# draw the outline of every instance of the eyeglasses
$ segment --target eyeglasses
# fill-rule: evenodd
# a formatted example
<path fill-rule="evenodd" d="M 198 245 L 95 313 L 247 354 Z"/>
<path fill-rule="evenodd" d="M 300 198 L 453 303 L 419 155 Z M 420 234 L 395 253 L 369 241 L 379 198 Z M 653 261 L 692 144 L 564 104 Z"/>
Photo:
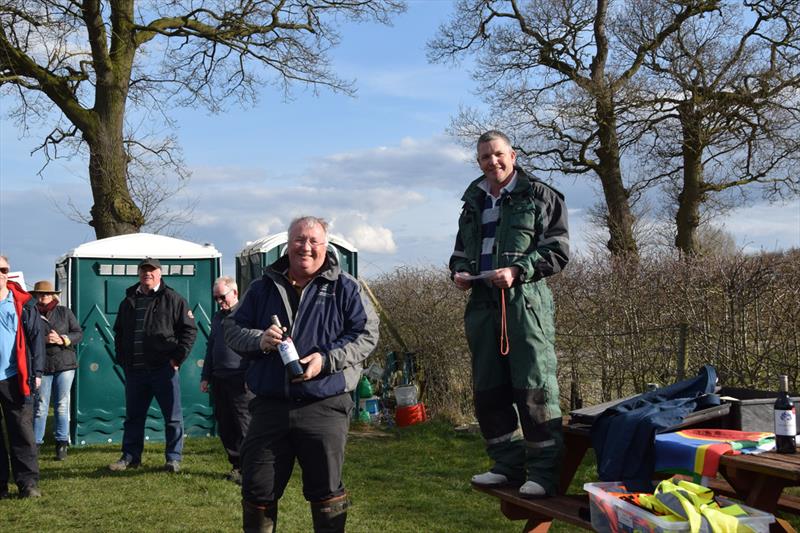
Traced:
<path fill-rule="evenodd" d="M 0 273 L 4 274 L 8 274 L 10 270 L 10 268 L 8 267 L 0 267 Z"/>
<path fill-rule="evenodd" d="M 229 290 L 224 293 L 219 295 L 214 296 L 214 300 L 217 301 L 225 301 L 227 296 L 232 290 L 233 289 L 227 289 Z"/>
<path fill-rule="evenodd" d="M 313 239 L 299 237 L 292 240 L 292 244 L 297 247 L 302 247 L 307 244 L 314 248 L 328 244 L 325 242 L 320 242 Z"/>

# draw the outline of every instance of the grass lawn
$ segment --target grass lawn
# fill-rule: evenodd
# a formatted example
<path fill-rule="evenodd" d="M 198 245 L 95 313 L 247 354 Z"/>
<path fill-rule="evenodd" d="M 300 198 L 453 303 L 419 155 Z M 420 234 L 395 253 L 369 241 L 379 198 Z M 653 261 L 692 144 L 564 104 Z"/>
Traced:
<path fill-rule="evenodd" d="M 104 532 L 157 531 L 236 531 L 241 529 L 240 495 L 238 487 L 222 477 L 230 469 L 218 438 L 189 438 L 185 444 L 183 469 L 177 476 L 162 472 L 164 446 L 156 443 L 146 445 L 142 468 L 119 473 L 109 472 L 105 466 L 119 458 L 119 445 L 102 445 L 70 448 L 68 460 L 55 462 L 53 444 L 43 445 L 40 462 L 42 498 L 37 500 L 0 500 L 0 532 L 31 531 L 100 531 Z M 348 515 L 348 532 L 519 532 L 523 522 L 510 522 L 501 515 L 497 501 L 469 489 L 470 476 L 489 467 L 489 461 L 484 452 L 482 439 L 477 434 L 455 433 L 449 425 L 431 422 L 388 432 L 362 431 L 355 425 L 348 443 L 344 479 L 354 505 Z M 279 507 L 279 532 L 312 532 L 309 507 L 301 495 L 300 471 L 297 467 Z"/>
<path fill-rule="evenodd" d="M 119 445 L 111 445 L 71 448 L 68 460 L 56 463 L 52 443 L 42 447 L 40 463 L 42 498 L 37 500 L 0 500 L 0 532 L 96 531 L 100 532 L 239 531 L 241 527 L 240 496 L 238 487 L 222 477 L 230 469 L 218 438 L 187 439 L 182 473 L 175 475 L 162 472 L 163 444 L 146 444 L 143 468 L 119 473 L 110 473 L 105 466 L 119 458 Z M 480 435 L 454 432 L 448 424 L 430 423 L 384 432 L 361 430 L 355 425 L 349 439 L 344 477 L 354 505 L 348 515 L 348 532 L 519 532 L 524 522 L 510 522 L 500 514 L 498 501 L 469 489 L 470 476 L 489 467 Z M 298 467 L 280 504 L 278 527 L 284 533 L 312 531 L 309 507 L 302 496 Z M 584 482 L 596 479 L 593 457 L 590 453 L 577 475 L 570 492 L 579 492 Z M 575 531 L 574 527 L 556 522 L 551 531 L 560 532 Z"/>

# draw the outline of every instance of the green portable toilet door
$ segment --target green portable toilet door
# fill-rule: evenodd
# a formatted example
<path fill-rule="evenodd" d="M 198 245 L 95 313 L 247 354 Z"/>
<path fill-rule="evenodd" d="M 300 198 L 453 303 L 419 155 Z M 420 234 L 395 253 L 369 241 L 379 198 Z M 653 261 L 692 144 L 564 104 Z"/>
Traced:
<path fill-rule="evenodd" d="M 101 259 L 73 259 L 72 306 L 84 331 L 84 340 L 78 348 L 79 365 L 77 369 L 72 407 L 72 436 L 74 444 L 121 442 L 125 416 L 124 369 L 116 364 L 113 327 L 119 307 L 127 288 L 138 282 L 138 277 L 134 275 L 139 260 Z M 218 259 L 197 259 L 189 263 L 192 267 L 184 268 L 188 261 L 174 262 L 162 260 L 165 283 L 186 298 L 194 315 L 198 330 L 195 344 L 180 370 L 181 392 L 185 434 L 192 436 L 214 435 L 213 412 L 207 395 L 199 391 L 200 376 L 210 329 L 210 318 L 214 309 L 211 286 L 219 271 Z M 149 407 L 145 430 L 145 439 L 157 441 L 164 441 L 164 423 L 158 404 L 154 400 Z M 115 270 L 118 275 L 100 274 L 100 264 Z M 173 269 L 173 273 L 167 274 L 168 269 Z"/>

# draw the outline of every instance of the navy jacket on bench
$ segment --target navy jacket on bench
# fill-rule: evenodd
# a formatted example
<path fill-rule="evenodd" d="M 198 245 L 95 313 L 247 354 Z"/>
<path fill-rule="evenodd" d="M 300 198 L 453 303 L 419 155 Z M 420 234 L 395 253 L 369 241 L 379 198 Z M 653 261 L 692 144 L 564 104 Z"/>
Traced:
<path fill-rule="evenodd" d="M 696 410 L 720 404 L 719 396 L 713 394 L 717 379 L 716 369 L 707 364 L 700 371 L 697 377 L 679 382 L 635 397 L 607 409 L 595 421 L 591 429 L 592 445 L 596 453 L 598 474 L 602 481 L 624 481 L 627 490 L 651 492 L 655 461 L 654 452 L 655 435 L 669 430 L 680 424 L 686 416 Z"/>

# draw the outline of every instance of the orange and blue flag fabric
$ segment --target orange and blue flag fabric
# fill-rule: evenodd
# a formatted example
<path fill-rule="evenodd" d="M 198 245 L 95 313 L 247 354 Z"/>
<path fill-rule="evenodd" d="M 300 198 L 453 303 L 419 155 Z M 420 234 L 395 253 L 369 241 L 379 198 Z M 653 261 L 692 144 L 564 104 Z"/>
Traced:
<path fill-rule="evenodd" d="M 774 434 L 767 432 L 746 432 L 734 430 L 710 429 L 692 429 L 668 433 L 657 434 L 655 440 L 655 471 L 660 472 L 687 474 L 696 477 L 716 477 L 721 456 L 727 454 L 750 453 L 758 453 L 774 448 Z"/>

